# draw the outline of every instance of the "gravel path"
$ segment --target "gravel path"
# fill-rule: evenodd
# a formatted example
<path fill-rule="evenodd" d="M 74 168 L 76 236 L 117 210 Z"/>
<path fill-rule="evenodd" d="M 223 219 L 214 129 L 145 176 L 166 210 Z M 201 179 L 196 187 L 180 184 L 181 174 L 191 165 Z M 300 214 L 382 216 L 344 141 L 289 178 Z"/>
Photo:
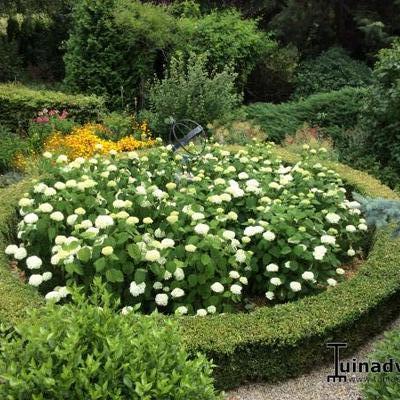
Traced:
<path fill-rule="evenodd" d="M 332 374 L 333 368 L 333 361 L 332 364 L 315 370 L 309 373 L 281 383 L 273 384 L 252 384 L 240 387 L 237 389 L 227 393 L 227 400 L 362 400 L 358 382 L 351 382 L 351 377 L 363 378 L 366 374 L 356 374 L 348 375 L 347 383 L 328 383 L 326 379 L 328 374 Z M 380 335 L 373 338 L 348 360 L 356 358 L 361 361 L 365 360 L 378 341 L 382 339 L 383 335 Z M 388 330 L 400 327 L 400 315 L 388 328 Z"/>

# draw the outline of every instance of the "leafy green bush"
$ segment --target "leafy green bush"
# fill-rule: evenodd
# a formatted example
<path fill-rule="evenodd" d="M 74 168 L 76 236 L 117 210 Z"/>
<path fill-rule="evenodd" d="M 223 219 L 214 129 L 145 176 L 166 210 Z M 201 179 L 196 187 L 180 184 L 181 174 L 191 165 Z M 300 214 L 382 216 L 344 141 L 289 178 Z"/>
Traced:
<path fill-rule="evenodd" d="M 103 100 L 95 96 L 71 95 L 60 92 L 45 90 L 35 90 L 22 85 L 10 84 L 2 84 L 0 87 L 0 125 L 4 125 L 13 131 L 24 130 L 28 128 L 29 123 L 38 113 L 44 109 L 50 109 L 67 110 L 70 116 L 74 118 L 78 122 L 84 122 L 98 119 L 99 114 L 104 110 Z"/>
<path fill-rule="evenodd" d="M 168 399 L 185 400 L 189 399 L 216 400 L 221 398 L 214 390 L 211 376 L 212 366 L 200 353 L 190 360 L 183 347 L 176 325 L 166 319 L 162 321 L 155 315 L 146 318 L 124 309 L 124 315 L 118 315 L 116 307 L 103 287 L 98 287 L 92 297 L 88 300 L 78 294 L 73 295 L 77 305 L 56 306 L 50 303 L 47 307 L 32 312 L 30 317 L 13 329 L 3 332 L 0 341 L 0 394 L 1 398 L 74 399 Z"/>
<path fill-rule="evenodd" d="M 363 385 L 362 390 L 365 400 L 396 400 L 400 398 L 400 387 L 399 372 L 395 368 L 393 372 L 388 372 L 370 373 L 368 376 L 369 379 Z M 371 361 L 377 361 L 383 363 L 389 362 L 390 358 L 396 362 L 400 361 L 400 329 L 396 329 L 391 332 L 386 334 L 384 340 L 380 343 L 378 345 L 374 352 L 369 357 Z"/>
<path fill-rule="evenodd" d="M 362 113 L 360 127 L 365 133 L 365 151 L 370 153 L 372 145 L 374 155 L 376 159 L 382 167 L 388 167 L 398 174 L 400 173 L 400 142 L 399 138 L 400 126 L 400 71 L 399 67 L 400 59 L 400 40 L 396 40 L 391 47 L 380 51 L 373 73 L 373 84 L 366 97 L 366 105 Z"/>
<path fill-rule="evenodd" d="M 245 84 L 248 76 L 260 59 L 267 54 L 269 54 L 276 49 L 277 43 L 268 35 L 259 30 L 256 21 L 251 19 L 244 19 L 239 12 L 231 10 L 226 11 L 213 11 L 209 14 L 197 17 L 183 17 L 178 22 L 180 31 L 177 40 L 177 48 L 188 56 L 192 53 L 198 54 L 207 53 L 209 69 L 216 69 L 221 72 L 227 65 L 231 65 L 238 76 L 238 83 Z"/>
<path fill-rule="evenodd" d="M 240 102 L 241 96 L 236 93 L 235 84 L 236 75 L 228 66 L 221 72 L 208 73 L 206 67 L 207 59 L 205 55 L 192 55 L 188 61 L 181 53 L 171 60 L 171 64 L 164 79 L 155 81 L 150 88 L 148 97 L 150 113 L 143 113 L 143 117 L 149 120 L 151 130 L 163 138 L 168 138 L 169 126 L 166 121 L 171 117 L 176 120 L 191 119 L 205 126 L 209 123 L 231 112 Z"/>
<path fill-rule="evenodd" d="M 296 88 L 294 94 L 294 98 L 306 97 L 312 94 L 323 92 L 328 92 L 341 89 L 345 87 L 360 87 L 370 85 L 372 78 L 371 70 L 365 64 L 350 57 L 344 49 L 340 48 L 331 48 L 314 59 L 309 59 L 301 63 L 296 73 L 295 82 Z"/>
<path fill-rule="evenodd" d="M 316 126 L 327 130 L 333 127 L 338 127 L 342 130 L 354 127 L 357 123 L 359 114 L 362 108 L 364 101 L 365 90 L 358 88 L 346 88 L 328 93 L 315 94 L 305 99 L 280 104 L 258 103 L 245 107 L 245 111 L 248 119 L 254 120 L 268 135 L 269 139 L 278 142 L 282 141 L 286 135 L 294 134 L 306 122 L 313 127 Z"/>
<path fill-rule="evenodd" d="M 10 131 L 6 128 L 0 125 L 0 175 L 8 171 L 13 169 L 13 160 L 17 153 L 21 152 L 26 154 L 26 145 L 22 139 L 18 136 Z"/>

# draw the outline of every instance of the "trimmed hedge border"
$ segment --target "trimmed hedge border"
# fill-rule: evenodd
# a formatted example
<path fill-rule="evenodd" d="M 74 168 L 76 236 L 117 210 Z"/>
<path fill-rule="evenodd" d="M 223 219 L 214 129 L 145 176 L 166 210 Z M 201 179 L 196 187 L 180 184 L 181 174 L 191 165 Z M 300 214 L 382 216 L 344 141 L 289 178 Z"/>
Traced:
<path fill-rule="evenodd" d="M 179 318 L 185 344 L 192 353 L 200 351 L 211 357 L 217 366 L 214 372 L 217 386 L 224 389 L 231 388 L 248 381 L 262 380 L 274 381 L 294 376 L 307 371 L 319 363 L 332 358 L 331 351 L 326 349 L 325 343 L 335 340 L 349 342 L 348 352 L 352 351 L 366 339 L 383 328 L 400 309 L 396 296 L 400 291 L 400 243 L 390 237 L 389 231 L 379 230 L 374 237 L 374 242 L 368 258 L 363 264 L 355 277 L 323 293 L 291 303 L 261 308 L 249 314 L 230 314 L 211 316 L 203 318 L 185 317 Z M 0 321 L 16 322 L 23 316 L 26 309 L 43 303 L 42 298 L 31 288 L 18 282 L 9 270 L 3 251 L 8 240 L 9 224 L 15 214 L 14 208 L 20 195 L 31 186 L 31 182 L 25 181 L 0 191 L 0 253 Z M 399 199 L 398 195 L 375 179 L 364 173 L 344 165 L 330 162 L 320 162 L 326 166 L 338 172 L 346 183 L 356 188 L 360 193 L 375 197 Z M 300 159 L 297 155 L 276 146 L 275 151 L 285 162 L 294 163 Z M 231 151 L 241 147 L 230 146 Z"/>
<path fill-rule="evenodd" d="M 29 121 L 36 116 L 37 112 L 45 108 L 50 109 L 67 110 L 72 118 L 73 116 L 77 122 L 82 123 L 89 121 L 97 120 L 100 114 L 105 111 L 104 100 L 100 97 L 92 95 L 88 96 L 80 94 L 74 95 L 52 90 L 38 90 L 19 84 L 0 84 L 0 124 L 14 131 L 27 129 Z"/>

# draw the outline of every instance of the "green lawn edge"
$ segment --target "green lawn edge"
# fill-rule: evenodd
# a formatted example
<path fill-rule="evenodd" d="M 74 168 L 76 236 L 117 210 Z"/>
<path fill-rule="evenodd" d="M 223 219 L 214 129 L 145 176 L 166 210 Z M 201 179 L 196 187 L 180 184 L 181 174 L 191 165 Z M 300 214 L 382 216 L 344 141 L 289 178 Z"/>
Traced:
<path fill-rule="evenodd" d="M 303 373 L 324 360 L 332 358 L 331 353 L 325 346 L 327 342 L 337 340 L 348 342 L 350 352 L 373 334 L 382 330 L 384 326 L 400 309 L 396 296 L 400 290 L 400 251 L 399 240 L 391 238 L 389 232 L 382 230 L 376 233 L 369 256 L 355 277 L 326 292 L 291 303 L 281 305 L 271 308 L 265 307 L 249 314 L 231 314 L 202 317 L 185 317 L 177 318 L 180 325 L 185 346 L 193 353 L 200 351 L 211 357 L 216 365 L 215 374 L 216 384 L 219 388 L 228 389 L 248 381 L 273 381 L 283 379 Z M 10 228 L 16 220 L 15 207 L 21 195 L 33 186 L 30 178 L 0 191 L 0 322 L 15 323 L 22 318 L 30 307 L 38 307 L 43 304 L 43 298 L 32 288 L 19 282 L 10 270 L 3 250 L 10 240 Z M 397 194 L 374 178 L 367 174 L 342 164 L 326 161 L 317 161 L 338 172 L 346 183 L 356 188 L 360 193 L 375 197 L 399 199 Z M 300 156 L 277 146 L 272 150 L 285 162 L 294 163 L 300 160 Z M 241 146 L 229 146 L 230 151 L 238 150 Z"/>

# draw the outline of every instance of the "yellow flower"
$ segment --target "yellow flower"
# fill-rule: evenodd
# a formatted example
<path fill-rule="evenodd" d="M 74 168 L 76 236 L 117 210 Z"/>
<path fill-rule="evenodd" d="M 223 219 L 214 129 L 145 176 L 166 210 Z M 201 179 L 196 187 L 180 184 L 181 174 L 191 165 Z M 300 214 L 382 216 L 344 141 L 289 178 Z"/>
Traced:
<path fill-rule="evenodd" d="M 56 132 L 47 139 L 45 143 L 45 150 L 55 153 L 61 152 L 67 155 L 70 159 L 74 159 L 78 157 L 83 157 L 87 158 L 91 157 L 95 154 L 107 154 L 112 150 L 120 152 L 130 151 L 150 147 L 155 145 L 156 141 L 147 137 L 150 133 L 145 122 L 140 131 L 147 136 L 142 140 L 138 140 L 131 136 L 125 137 L 116 142 L 99 138 L 98 133 L 107 132 L 105 127 L 99 124 L 86 124 L 82 126 L 74 128 L 71 133 L 65 136 L 58 132 Z"/>

